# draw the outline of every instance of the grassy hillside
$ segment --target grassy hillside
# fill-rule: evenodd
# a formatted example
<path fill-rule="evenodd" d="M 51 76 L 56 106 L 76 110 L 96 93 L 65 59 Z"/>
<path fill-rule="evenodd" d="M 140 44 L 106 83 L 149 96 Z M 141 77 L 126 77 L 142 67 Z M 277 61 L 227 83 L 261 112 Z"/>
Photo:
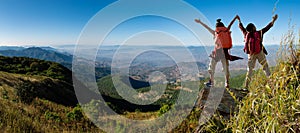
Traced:
<path fill-rule="evenodd" d="M 99 131 L 82 113 L 80 107 L 72 107 L 68 105 L 76 106 L 77 100 L 75 96 L 71 86 L 67 83 L 63 81 L 58 80 L 43 76 L 34 76 L 19 74 L 15 74 L 4 72 L 0 72 L 0 132 L 54 132 L 73 131 L 78 132 L 95 131 Z"/>
<path fill-rule="evenodd" d="M 1 86 L 5 88 L 10 88 L 6 90 L 3 91 L 8 91 L 10 92 L 8 96 L 8 97 L 12 98 L 11 100 L 19 101 L 19 100 L 26 103 L 29 103 L 36 97 L 43 99 L 44 99 L 68 106 L 76 106 L 77 102 L 76 96 L 72 85 L 64 81 L 50 78 L 49 77 L 41 76 L 30 76 L 19 74 L 13 74 L 5 72 L 0 72 L 0 86 Z M 12 96 L 15 95 L 17 96 Z"/>
<path fill-rule="evenodd" d="M 35 59 L 19 57 L 6 57 L 0 56 L 0 113 L 0 132 L 101 132 L 97 127 L 92 124 L 86 116 L 82 113 L 82 109 L 78 105 L 78 103 L 73 86 L 72 78 L 72 74 L 70 70 L 57 63 Z M 90 97 L 95 97 L 94 93 L 83 88 L 84 92 L 78 92 L 90 96 L 85 100 L 89 100 Z M 77 85 L 84 86 L 77 81 Z"/>
<path fill-rule="evenodd" d="M 273 68 L 272 75 L 267 78 L 261 69 L 254 74 L 253 79 L 249 88 L 250 93 L 240 101 L 238 101 L 235 111 L 230 118 L 225 118 L 221 115 L 216 114 L 207 124 L 200 127 L 198 131 L 201 132 L 296 132 L 294 133 L 300 132 L 300 114 L 299 116 L 300 108 L 300 70 L 300 41 L 296 42 L 292 32 L 289 32 L 283 40 L 280 50 L 278 53 L 280 58 L 277 61 L 277 65 Z"/>
<path fill-rule="evenodd" d="M 285 52 L 286 52 L 287 56 L 282 56 L 274 70 L 273 74 L 267 79 L 261 72 L 255 75 L 250 87 L 250 93 L 242 102 L 237 108 L 239 111 L 231 119 L 228 125 L 234 132 L 242 131 L 251 132 L 262 132 L 260 131 L 269 132 L 300 132 L 300 120 L 299 122 L 300 116 L 299 114 L 300 110 L 300 95 L 299 91 L 300 87 L 300 51 L 299 46 L 300 42 L 298 42 L 297 46 L 293 45 L 294 41 L 287 37 L 288 41 L 282 47 Z"/>

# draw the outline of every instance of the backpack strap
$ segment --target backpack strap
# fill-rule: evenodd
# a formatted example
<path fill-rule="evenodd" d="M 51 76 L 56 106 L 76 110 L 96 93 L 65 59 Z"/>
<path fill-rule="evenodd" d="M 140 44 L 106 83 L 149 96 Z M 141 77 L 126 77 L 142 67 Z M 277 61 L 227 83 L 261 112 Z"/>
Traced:
<path fill-rule="evenodd" d="M 250 32 L 248 32 L 247 42 L 249 54 L 251 53 L 251 45 L 249 40 L 250 38 Z"/>
<path fill-rule="evenodd" d="M 268 54 L 268 53 L 264 46 L 263 45 L 263 41 L 262 43 L 263 39 L 263 38 L 262 29 L 260 33 L 261 33 L 261 49 L 267 56 Z"/>
<path fill-rule="evenodd" d="M 261 43 L 263 46 L 262 42 L 263 34 L 262 35 L 262 30 L 260 30 L 261 39 Z"/>
<path fill-rule="evenodd" d="M 225 27 L 218 27 L 220 28 L 216 28 L 215 33 L 220 34 L 218 33 L 225 32 L 229 32 L 229 29 Z"/>

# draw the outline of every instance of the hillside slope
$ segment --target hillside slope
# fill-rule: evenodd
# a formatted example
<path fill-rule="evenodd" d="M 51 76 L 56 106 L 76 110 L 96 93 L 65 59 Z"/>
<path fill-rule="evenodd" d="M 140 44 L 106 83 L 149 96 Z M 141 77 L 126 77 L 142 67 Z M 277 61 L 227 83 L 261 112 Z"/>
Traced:
<path fill-rule="evenodd" d="M 35 59 L 20 57 L 6 57 L 0 56 L 0 132 L 65 132 L 63 131 L 72 132 L 99 132 L 100 130 L 93 125 L 83 114 L 80 108 L 77 107 L 78 103 L 73 86 L 72 78 L 72 74 L 70 70 L 57 63 Z M 96 94 L 91 91 L 87 91 L 84 85 L 79 82 L 76 84 L 81 86 L 81 87 L 84 92 L 78 92 L 89 96 L 89 97 L 80 102 L 89 102 L 90 98 L 95 98 Z"/>
<path fill-rule="evenodd" d="M 0 86 L 4 92 L 11 92 L 6 94 L 15 100 L 24 100 L 29 102 L 34 99 L 33 98 L 37 97 L 43 99 L 44 99 L 55 102 L 56 103 L 68 106 L 74 106 L 78 103 L 72 84 L 69 83 L 64 81 L 43 76 L 31 76 L 19 74 L 13 74 L 5 72 L 0 72 Z"/>
<path fill-rule="evenodd" d="M 68 84 L 67 82 L 43 76 L 34 76 L 19 74 L 15 74 L 4 72 L 0 72 L 0 132 L 92 132 L 100 132 L 98 128 L 93 125 L 82 113 L 80 108 L 74 106 L 78 104 L 72 85 Z"/>
<path fill-rule="evenodd" d="M 73 79 L 71 71 L 58 63 L 29 58 L 23 57 L 8 57 L 0 56 L 0 73 L 2 70 L 2 74 L 0 76 L 0 83 L 8 86 L 14 88 L 16 92 L 18 92 L 25 97 L 27 97 L 27 92 L 29 97 L 35 98 L 36 97 L 42 98 L 51 101 L 69 106 L 74 106 L 78 103 L 73 86 L 73 80 L 76 80 L 76 85 L 80 86 L 81 89 L 76 91 L 81 94 L 87 96 L 83 98 L 81 100 L 82 103 L 89 102 L 92 98 L 97 99 L 97 94 L 93 92 L 88 89 L 80 82 L 75 78 Z"/>

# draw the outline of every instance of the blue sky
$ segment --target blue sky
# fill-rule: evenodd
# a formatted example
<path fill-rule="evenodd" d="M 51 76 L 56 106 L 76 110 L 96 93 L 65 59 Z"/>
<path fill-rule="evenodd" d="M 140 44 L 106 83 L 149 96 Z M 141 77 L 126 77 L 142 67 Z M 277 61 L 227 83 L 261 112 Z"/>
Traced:
<path fill-rule="evenodd" d="M 113 0 L 28 0 L 24 1 L 20 0 L 0 0 L 0 45 L 50 45 L 75 44 L 82 30 L 92 17 L 99 11 L 115 1 Z M 197 9 L 208 19 L 208 23 L 213 29 L 216 18 L 221 18 L 226 26 L 236 14 L 240 15 L 242 21 L 245 25 L 250 22 L 255 23 L 258 29 L 262 28 L 268 24 L 271 20 L 273 15 L 274 6 L 277 0 L 184 0 L 189 4 Z M 199 45 L 197 41 L 193 38 L 191 33 L 181 25 L 171 20 L 162 17 L 146 16 L 133 18 L 121 23 L 111 33 L 104 42 L 108 44 L 117 44 L 140 32 L 155 30 L 173 34 L 189 41 L 189 45 Z M 298 13 L 300 0 L 280 0 L 276 7 L 275 13 L 279 15 L 279 19 L 271 30 L 265 36 L 264 44 L 278 44 L 283 34 L 287 32 L 289 20 L 291 19 L 291 23 L 295 25 L 298 31 L 299 27 L 300 17 Z M 236 22 L 232 28 L 232 35 L 235 44 L 243 44 L 243 37 L 237 26 Z M 138 39 L 132 39 L 139 43 L 158 43 L 156 42 L 151 42 L 151 39 L 158 40 L 165 40 L 156 36 L 152 36 L 148 34 L 144 34 L 145 36 Z M 184 15 L 186 20 L 194 21 L 194 16 L 191 14 L 187 14 L 181 9 L 175 10 L 166 6 L 165 10 L 169 11 L 174 14 Z M 111 11 L 111 16 L 115 16 L 126 13 L 126 9 Z M 204 43 L 212 43 L 212 37 L 201 40 Z M 201 30 L 201 26 L 195 23 L 194 30 Z M 206 30 L 203 34 L 209 34 Z M 155 2 L 159 3 L 159 1 L 152 0 Z"/>

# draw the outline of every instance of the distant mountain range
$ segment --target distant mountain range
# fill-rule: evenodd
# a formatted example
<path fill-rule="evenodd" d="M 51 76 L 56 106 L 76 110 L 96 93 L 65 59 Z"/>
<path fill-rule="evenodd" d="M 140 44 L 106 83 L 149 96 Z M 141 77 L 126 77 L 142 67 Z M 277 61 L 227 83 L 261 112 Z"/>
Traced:
<path fill-rule="evenodd" d="M 72 65 L 73 55 L 70 54 L 66 52 L 62 52 L 54 48 L 50 47 L 28 47 L 30 48 L 11 46 L 1 46 L 0 49 L 0 55 L 4 56 L 13 57 L 27 57 L 32 58 L 49 61 L 55 62 L 60 64 L 66 67 L 70 70 L 72 69 Z M 104 64 L 108 64 L 107 61 L 104 61 L 107 63 L 95 62 L 96 68 L 96 77 L 99 78 L 110 74 L 110 68 Z M 86 60 L 88 61 L 86 62 L 92 62 L 90 61 Z"/>
<path fill-rule="evenodd" d="M 0 50 L 0 55 L 12 57 L 27 57 L 39 59 L 44 60 L 51 61 L 59 63 L 71 63 L 72 61 L 73 56 L 65 53 L 63 54 L 57 51 L 53 48 L 49 47 L 31 47 L 27 48 L 21 47 L 11 47 L 11 49 L 10 49 L 7 47 L 1 47 Z"/>
<path fill-rule="evenodd" d="M 164 73 L 169 81 L 172 80 L 176 80 L 176 77 L 179 77 L 179 71 L 175 70 L 177 65 L 173 58 L 175 58 L 178 63 L 182 62 L 186 62 L 191 59 L 184 56 L 181 56 L 183 47 L 169 46 L 158 46 L 159 50 L 164 51 L 171 53 L 178 53 L 176 57 L 169 57 L 166 53 L 163 53 L 159 51 L 152 50 L 150 49 L 157 49 L 151 46 L 129 46 L 122 51 L 122 55 L 115 59 L 113 58 L 119 47 L 120 46 L 116 45 L 112 46 L 101 46 L 96 57 L 96 62 L 86 59 L 82 59 L 86 63 L 95 63 L 95 75 L 98 80 L 103 77 L 111 74 L 111 70 L 117 73 L 123 73 L 122 71 L 128 67 L 128 62 L 130 63 L 129 70 L 129 75 L 136 79 L 143 81 L 147 81 L 149 74 L 155 71 L 159 71 Z M 72 51 L 74 51 L 74 47 L 68 45 L 68 47 L 59 48 L 45 47 L 32 47 L 4 46 L 0 46 L 0 55 L 12 57 L 27 57 L 56 62 L 61 64 L 71 70 L 72 68 L 72 62 L 73 58 Z M 213 48 L 214 47 L 208 46 L 190 46 L 186 47 L 194 57 L 197 63 L 200 72 L 206 71 L 209 62 L 209 58 L 208 56 Z M 247 55 L 243 51 L 243 46 L 234 46 L 230 52 L 232 55 L 236 55 L 245 58 L 242 60 L 235 61 L 230 63 L 230 70 L 235 71 L 246 70 L 247 60 Z M 276 52 L 279 48 L 279 45 L 267 45 L 266 48 L 270 54 L 267 56 L 270 66 L 274 65 L 276 61 Z M 138 55 L 132 60 L 128 58 L 133 55 L 142 50 L 146 50 L 145 52 Z M 217 66 L 216 75 L 222 73 L 220 65 Z M 89 47 L 88 46 L 81 52 L 88 53 Z M 117 62 L 117 64 L 112 64 L 113 61 Z M 147 49 L 151 50 L 147 51 Z"/>

